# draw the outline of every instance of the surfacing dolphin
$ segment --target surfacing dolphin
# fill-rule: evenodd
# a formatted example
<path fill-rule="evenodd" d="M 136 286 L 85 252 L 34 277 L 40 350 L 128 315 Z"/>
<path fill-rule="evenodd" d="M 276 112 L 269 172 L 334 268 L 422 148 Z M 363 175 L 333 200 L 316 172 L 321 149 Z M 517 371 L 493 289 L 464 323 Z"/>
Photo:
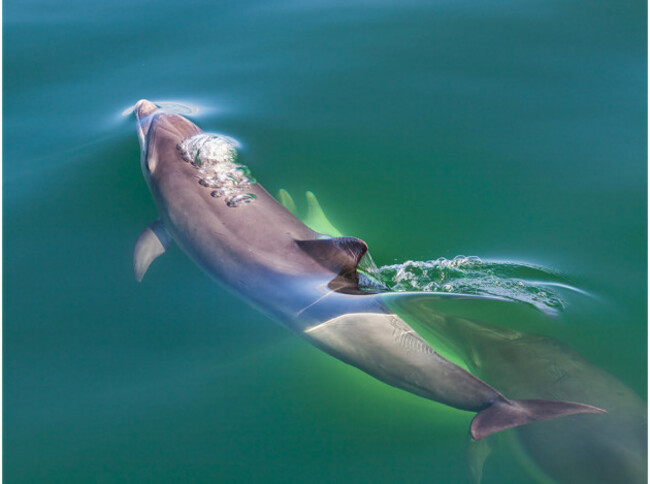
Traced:
<path fill-rule="evenodd" d="M 422 324 L 421 330 L 426 339 L 429 330 L 434 339 L 443 338 L 467 364 L 471 370 L 516 398 L 536 397 L 585 400 L 608 409 L 608 414 L 572 417 L 539 425 L 530 425 L 514 429 L 510 443 L 525 453 L 525 466 L 534 477 L 546 477 L 555 482 L 574 484 L 625 482 L 631 484 L 647 483 L 647 405 L 633 391 L 611 375 L 588 362 L 568 346 L 550 337 L 527 334 L 482 322 L 455 316 L 461 304 L 441 305 L 432 298 L 422 296 L 406 299 L 392 298 L 389 303 L 399 313 L 407 314 Z M 479 458 L 470 463 L 476 482 L 480 481 L 482 461 L 489 449 L 475 446 L 490 445 L 490 438 L 482 442 L 472 444 L 474 456 Z M 490 305 L 490 301 L 470 301 L 469 304 Z"/>
<path fill-rule="evenodd" d="M 143 173 L 161 217 L 142 232 L 135 245 L 133 261 L 136 279 L 140 282 L 150 263 L 175 241 L 192 260 L 213 278 L 322 350 L 386 383 L 452 407 L 477 413 L 470 426 L 471 436 L 477 440 L 506 428 L 577 413 L 605 413 L 603 409 L 580 403 L 546 400 L 512 400 L 465 370 L 442 357 L 403 320 L 386 307 L 379 296 L 359 290 L 357 268 L 367 249 L 365 242 L 352 237 L 328 238 L 308 228 L 264 190 L 252 177 L 246 167 L 236 162 L 235 141 L 223 136 L 207 134 L 186 118 L 160 109 L 150 101 L 142 100 L 135 105 Z"/>

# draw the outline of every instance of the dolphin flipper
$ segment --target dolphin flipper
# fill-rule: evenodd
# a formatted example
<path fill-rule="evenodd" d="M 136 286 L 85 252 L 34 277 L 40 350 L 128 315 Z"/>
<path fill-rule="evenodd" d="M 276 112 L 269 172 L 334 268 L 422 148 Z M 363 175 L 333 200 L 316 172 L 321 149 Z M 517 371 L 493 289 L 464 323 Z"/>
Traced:
<path fill-rule="evenodd" d="M 155 220 L 152 224 L 143 230 L 139 236 L 135 244 L 133 254 L 133 265 L 135 278 L 140 283 L 148 268 L 153 261 L 167 250 L 171 244 L 172 240 L 165 228 L 163 222 L 159 220 Z"/>
<path fill-rule="evenodd" d="M 483 470 L 485 462 L 491 453 L 492 451 L 493 443 L 491 439 L 487 439 L 479 441 L 469 438 L 467 451 L 468 463 L 468 468 L 472 484 L 482 484 Z"/>
<path fill-rule="evenodd" d="M 297 216 L 297 211 L 295 203 L 292 197 L 289 192 L 285 189 L 280 189 L 278 193 L 278 199 L 281 204 L 289 211 L 293 214 Z"/>
<path fill-rule="evenodd" d="M 305 195 L 306 197 L 308 207 L 307 210 L 307 214 L 303 222 L 309 227 L 318 232 L 334 237 L 341 237 L 344 235 L 335 227 L 334 227 L 324 213 L 316 197 L 313 192 L 307 191 Z"/>
<path fill-rule="evenodd" d="M 307 211 L 305 217 L 300 217 L 293 199 L 289 192 L 285 189 L 280 189 L 278 193 L 278 199 L 281 204 L 294 215 L 298 217 L 303 223 L 316 232 L 333 237 L 342 237 L 343 235 L 329 220 L 324 213 L 316 197 L 313 192 L 309 191 L 305 193 L 307 204 Z"/>

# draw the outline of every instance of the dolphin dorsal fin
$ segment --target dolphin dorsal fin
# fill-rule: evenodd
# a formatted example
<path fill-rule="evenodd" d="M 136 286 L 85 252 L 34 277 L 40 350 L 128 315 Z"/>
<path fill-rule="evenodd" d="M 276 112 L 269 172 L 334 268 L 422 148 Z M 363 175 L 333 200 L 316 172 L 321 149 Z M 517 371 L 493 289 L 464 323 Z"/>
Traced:
<path fill-rule="evenodd" d="M 340 237 L 334 238 L 311 240 L 296 241 L 296 244 L 322 266 L 336 273 L 345 278 L 351 278 L 356 282 L 358 278 L 356 271 L 360 261 L 366 253 L 368 249 L 367 244 L 363 241 L 354 237 Z"/>

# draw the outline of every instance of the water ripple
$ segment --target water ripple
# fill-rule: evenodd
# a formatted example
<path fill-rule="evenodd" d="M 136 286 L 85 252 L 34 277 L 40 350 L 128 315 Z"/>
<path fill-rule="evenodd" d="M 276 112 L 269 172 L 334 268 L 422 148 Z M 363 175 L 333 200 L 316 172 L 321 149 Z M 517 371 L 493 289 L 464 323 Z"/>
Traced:
<path fill-rule="evenodd" d="M 584 293 L 552 270 L 542 267 L 519 262 L 482 260 L 474 256 L 467 257 L 460 255 L 450 260 L 443 258 L 427 261 L 407 261 L 403 263 L 378 267 L 366 267 L 364 271 L 368 277 L 361 278 L 362 284 L 369 289 L 376 289 L 379 283 L 392 292 L 431 292 L 457 294 L 495 296 L 530 305 L 547 314 L 554 315 L 567 308 L 559 290 L 567 290 Z"/>

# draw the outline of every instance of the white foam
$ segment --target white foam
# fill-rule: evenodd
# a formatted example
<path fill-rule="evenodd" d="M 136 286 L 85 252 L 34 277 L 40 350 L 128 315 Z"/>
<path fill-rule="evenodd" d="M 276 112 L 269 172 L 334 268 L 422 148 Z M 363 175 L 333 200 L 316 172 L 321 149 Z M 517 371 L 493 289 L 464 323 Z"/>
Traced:
<path fill-rule="evenodd" d="M 238 143 L 233 139 L 224 135 L 203 133 L 184 140 L 177 147 L 185 160 L 190 163 L 198 170 L 200 178 L 200 184 L 207 188 L 212 189 L 211 195 L 216 198 L 223 198 L 228 207 L 235 207 L 250 203 L 255 200 L 256 196 L 248 191 L 256 182 L 245 165 L 237 163 L 237 149 Z"/>
<path fill-rule="evenodd" d="M 496 296 L 532 305 L 547 314 L 555 314 L 565 308 L 566 304 L 560 294 L 555 288 L 583 292 L 562 281 L 561 277 L 546 268 L 516 262 L 484 261 L 476 257 L 458 256 L 450 260 L 444 258 L 428 261 L 407 261 L 403 263 L 373 268 L 372 275 L 384 284 L 388 290 L 398 292 L 410 291 L 419 292 L 444 292 L 456 294 L 487 295 Z"/>

